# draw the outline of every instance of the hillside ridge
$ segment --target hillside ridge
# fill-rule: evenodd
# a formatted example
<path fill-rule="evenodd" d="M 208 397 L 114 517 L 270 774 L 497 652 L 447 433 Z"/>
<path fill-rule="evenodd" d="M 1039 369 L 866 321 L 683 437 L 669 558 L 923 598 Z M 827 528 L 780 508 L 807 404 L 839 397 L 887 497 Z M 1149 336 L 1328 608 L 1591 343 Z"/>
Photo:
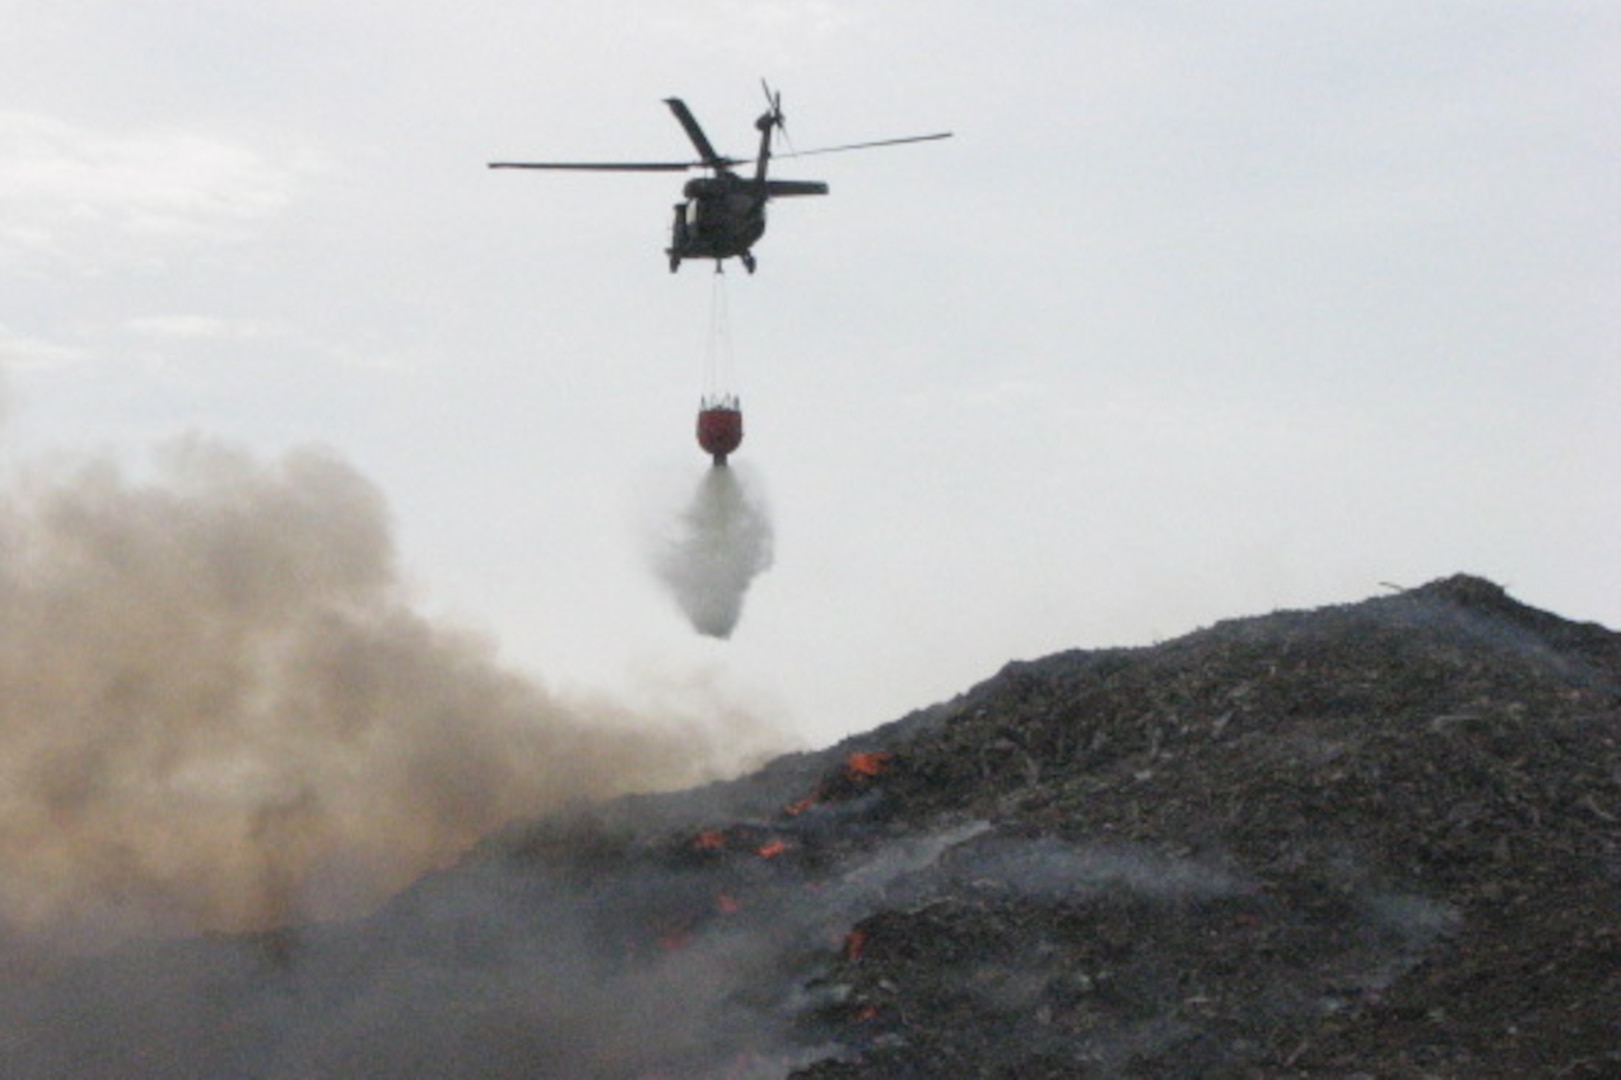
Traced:
<path fill-rule="evenodd" d="M 1621 634 L 1531 608 L 1488 580 L 1459 575 L 1352 604 L 1231 619 L 1149 647 L 1068 651 L 1012 663 L 957 696 L 825 749 L 782 756 L 751 775 L 687 791 L 622 798 L 508 826 L 362 920 L 134 950 L 10 989 L 0 1035 L 12 1077 L 367 1077 L 820 1080 L 962 1078 L 1609 1077 L 1621 1063 Z"/>

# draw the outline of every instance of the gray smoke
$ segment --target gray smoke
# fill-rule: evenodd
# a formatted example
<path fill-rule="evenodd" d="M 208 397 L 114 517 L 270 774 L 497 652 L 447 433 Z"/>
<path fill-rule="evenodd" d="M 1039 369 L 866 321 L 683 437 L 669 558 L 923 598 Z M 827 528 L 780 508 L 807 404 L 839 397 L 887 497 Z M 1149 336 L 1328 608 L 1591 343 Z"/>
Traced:
<path fill-rule="evenodd" d="M 373 485 L 331 454 L 304 449 L 271 462 L 193 438 L 163 450 L 147 476 L 102 459 L 30 464 L 0 488 L 0 864 L 0 937 L 91 949 L 145 935 L 254 928 L 361 911 L 504 822 L 575 800 L 698 782 L 739 766 L 770 738 L 750 719 L 705 701 L 651 723 L 611 704 L 567 702 L 502 664 L 483 637 L 434 623 L 415 611 L 402 585 L 383 499 Z"/>
<path fill-rule="evenodd" d="M 723 639 L 729 637 L 740 619 L 744 598 L 753 580 L 771 566 L 773 536 L 770 518 L 763 498 L 750 487 L 758 487 L 732 467 L 713 467 L 707 471 L 687 509 L 681 514 L 674 533 L 658 553 L 654 569 L 693 626 L 700 634 Z"/>

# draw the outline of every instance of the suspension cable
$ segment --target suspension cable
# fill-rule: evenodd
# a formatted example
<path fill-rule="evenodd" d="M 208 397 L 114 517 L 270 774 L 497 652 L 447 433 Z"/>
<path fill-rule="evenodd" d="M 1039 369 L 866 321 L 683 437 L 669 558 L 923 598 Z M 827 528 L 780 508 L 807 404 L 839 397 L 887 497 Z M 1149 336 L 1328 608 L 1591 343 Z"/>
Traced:
<path fill-rule="evenodd" d="M 704 384 L 705 400 L 711 400 L 723 393 L 731 393 L 735 358 L 730 322 L 728 294 L 724 275 L 718 262 L 712 282 L 708 338 L 706 345 Z"/>

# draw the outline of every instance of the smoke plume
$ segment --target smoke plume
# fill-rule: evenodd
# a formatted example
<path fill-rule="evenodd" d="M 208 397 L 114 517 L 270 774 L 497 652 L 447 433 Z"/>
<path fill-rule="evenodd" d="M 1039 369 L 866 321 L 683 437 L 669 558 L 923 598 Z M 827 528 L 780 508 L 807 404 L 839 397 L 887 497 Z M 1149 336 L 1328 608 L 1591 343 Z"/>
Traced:
<path fill-rule="evenodd" d="M 360 911 L 505 821 L 574 800 L 705 780 L 761 747 L 761 732 L 746 718 L 638 721 L 621 708 L 563 701 L 498 662 L 491 644 L 477 635 L 435 624 L 413 610 L 400 579 L 383 498 L 369 482 L 332 455 L 306 449 L 265 464 L 240 451 L 193 438 L 165 449 L 142 479 L 106 459 L 31 466 L 0 489 L 0 863 L 0 936 L 94 948 L 136 936 L 274 926 L 296 918 Z"/>
<path fill-rule="evenodd" d="M 717 638 L 728 638 L 739 621 L 745 595 L 755 577 L 771 567 L 773 531 L 766 505 L 732 466 L 708 469 L 688 508 L 681 515 L 675 535 L 660 552 L 656 564 L 656 572 L 698 633 Z"/>

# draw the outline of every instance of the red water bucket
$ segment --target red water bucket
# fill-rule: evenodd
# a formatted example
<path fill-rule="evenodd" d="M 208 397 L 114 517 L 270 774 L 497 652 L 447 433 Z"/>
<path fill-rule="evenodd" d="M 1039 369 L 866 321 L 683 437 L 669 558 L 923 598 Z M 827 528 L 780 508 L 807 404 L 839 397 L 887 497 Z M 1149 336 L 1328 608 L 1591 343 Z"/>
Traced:
<path fill-rule="evenodd" d="M 725 466 L 727 456 L 738 448 L 742 440 L 742 413 L 735 404 L 712 404 L 706 403 L 698 414 L 696 431 L 698 444 L 706 452 L 712 455 L 715 465 Z"/>

